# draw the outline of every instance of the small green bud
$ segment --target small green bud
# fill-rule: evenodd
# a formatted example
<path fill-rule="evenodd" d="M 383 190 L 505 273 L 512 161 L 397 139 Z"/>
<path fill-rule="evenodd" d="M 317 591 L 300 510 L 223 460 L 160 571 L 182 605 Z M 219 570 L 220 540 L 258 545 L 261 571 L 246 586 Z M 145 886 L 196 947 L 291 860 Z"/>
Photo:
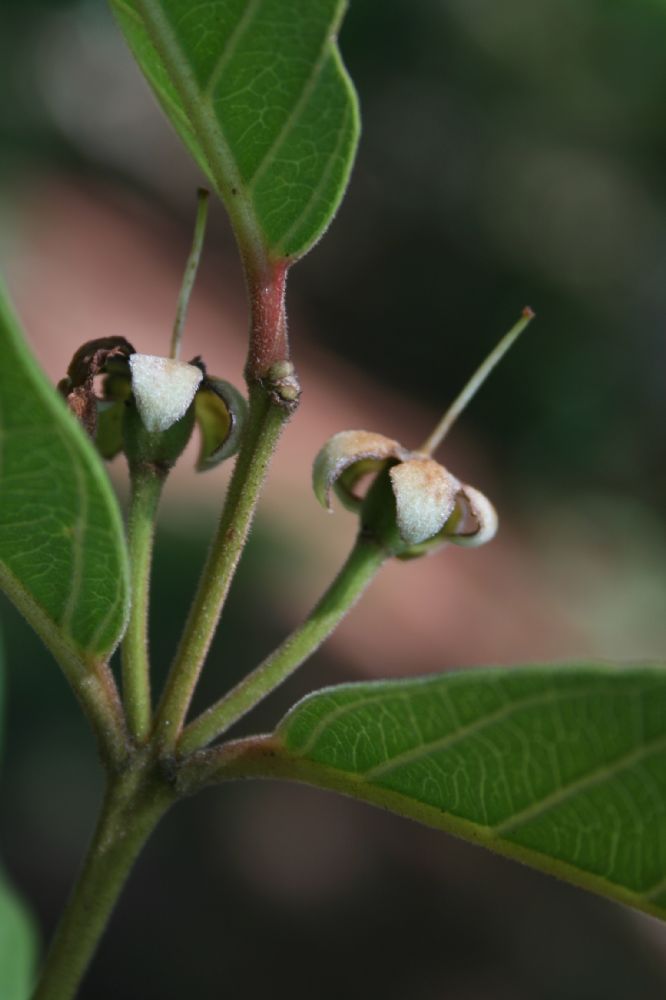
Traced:
<path fill-rule="evenodd" d="M 276 403 L 285 405 L 290 411 L 296 408 L 301 392 L 301 387 L 293 363 L 287 360 L 283 360 L 274 363 L 269 369 L 265 379 L 265 383 Z"/>

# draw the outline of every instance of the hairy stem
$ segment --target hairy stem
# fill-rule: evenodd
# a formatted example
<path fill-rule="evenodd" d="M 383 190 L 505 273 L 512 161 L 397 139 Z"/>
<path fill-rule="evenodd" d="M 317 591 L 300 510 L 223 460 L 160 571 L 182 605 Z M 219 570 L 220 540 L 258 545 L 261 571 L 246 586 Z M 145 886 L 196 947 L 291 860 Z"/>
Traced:
<path fill-rule="evenodd" d="M 282 406 L 276 404 L 262 385 L 258 384 L 251 389 L 248 421 L 241 449 L 237 459 L 222 515 L 165 688 L 156 722 L 157 745 L 167 750 L 175 745 L 179 735 L 249 532 L 254 513 L 272 455 L 288 413 Z"/>
<path fill-rule="evenodd" d="M 285 304 L 286 263 L 267 263 L 246 250 L 243 257 L 251 314 L 246 376 L 249 388 L 249 409 L 245 430 L 221 517 L 162 696 L 155 727 L 157 746 L 167 754 L 173 750 L 179 737 L 207 654 L 220 618 L 238 563 L 245 545 L 270 462 L 282 430 L 298 403 L 298 383 L 290 363 Z"/>
<path fill-rule="evenodd" d="M 159 820 L 173 800 L 173 792 L 162 783 L 146 781 L 141 769 L 127 772 L 110 783 L 95 833 L 77 883 L 62 916 L 33 995 L 33 1000 L 71 1000 L 92 957 L 114 906 L 136 857 Z"/>
<path fill-rule="evenodd" d="M 148 641 L 148 625 L 150 578 L 156 516 L 165 476 L 153 467 L 144 465 L 133 471 L 131 478 L 131 493 L 128 528 L 128 546 L 131 564 L 131 608 L 129 621 L 122 645 L 122 670 L 123 696 L 130 734 L 138 742 L 144 742 L 149 735 L 152 719 Z"/>
<path fill-rule="evenodd" d="M 185 729 L 179 744 L 179 753 L 188 754 L 201 748 L 225 732 L 237 721 L 290 676 L 322 643 L 335 629 L 361 595 L 390 554 L 372 538 L 365 538 L 361 534 L 339 573 L 304 623 L 297 629 L 247 677 Z"/>

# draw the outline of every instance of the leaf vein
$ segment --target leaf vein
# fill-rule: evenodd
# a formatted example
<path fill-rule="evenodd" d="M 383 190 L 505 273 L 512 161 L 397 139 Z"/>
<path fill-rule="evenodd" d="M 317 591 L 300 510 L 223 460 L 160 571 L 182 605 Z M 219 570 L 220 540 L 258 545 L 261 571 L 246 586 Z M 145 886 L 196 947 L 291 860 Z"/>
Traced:
<path fill-rule="evenodd" d="M 210 100 L 225 68 L 228 64 L 244 35 L 250 27 L 261 1 L 262 0 L 251 0 L 220 51 L 211 72 L 205 87 L 202 92 L 202 98 Z"/>
<path fill-rule="evenodd" d="M 579 793 L 604 782 L 654 753 L 666 748 L 666 736 L 662 736 L 638 748 L 623 754 L 614 760 L 599 767 L 549 794 L 522 810 L 506 818 L 492 828 L 493 835 L 504 836 L 521 826 L 574 797 Z"/>

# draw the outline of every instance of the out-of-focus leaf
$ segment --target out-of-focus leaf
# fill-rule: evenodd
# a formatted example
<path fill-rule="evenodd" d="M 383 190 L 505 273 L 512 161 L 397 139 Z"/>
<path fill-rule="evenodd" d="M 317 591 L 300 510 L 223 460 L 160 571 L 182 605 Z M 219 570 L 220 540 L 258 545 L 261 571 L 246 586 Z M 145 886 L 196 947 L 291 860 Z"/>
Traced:
<path fill-rule="evenodd" d="M 30 996 L 36 964 L 36 943 L 33 925 L 23 905 L 4 877 L 0 873 L 0 996 L 5 1000 L 26 1000 Z"/>
<path fill-rule="evenodd" d="M 71 656 L 84 665 L 103 661 L 117 644 L 125 626 L 128 602 L 128 563 L 120 512 L 103 467 L 90 440 L 41 372 L 26 347 L 14 317 L 0 292 L 0 569 L 0 585 L 57 657 Z"/>
<path fill-rule="evenodd" d="M 585 887 L 666 919 L 666 669 L 653 667 L 613 667 L 573 666 L 478 670 L 415 680 L 346 685 L 321 691 L 299 702 L 265 743 L 266 751 L 245 763 L 245 772 L 291 778 L 350 794 L 468 839 Z"/>
<path fill-rule="evenodd" d="M 36 937 L 32 923 L 23 905 L 0 870 L 0 999 L 5 1000 L 26 1000 L 30 995 L 36 961 Z M 4 662 L 2 643 L 0 641 L 0 746 L 1 742 L 4 718 Z"/>
<path fill-rule="evenodd" d="M 335 37 L 346 6 L 345 0 L 215 0 L 196 4 L 185 0 L 110 0 L 111 6 L 137 60 L 171 122 L 226 204 L 241 244 L 274 260 L 302 257 L 326 229 L 345 191 L 358 139 L 359 124 L 356 97 L 340 57 Z"/>

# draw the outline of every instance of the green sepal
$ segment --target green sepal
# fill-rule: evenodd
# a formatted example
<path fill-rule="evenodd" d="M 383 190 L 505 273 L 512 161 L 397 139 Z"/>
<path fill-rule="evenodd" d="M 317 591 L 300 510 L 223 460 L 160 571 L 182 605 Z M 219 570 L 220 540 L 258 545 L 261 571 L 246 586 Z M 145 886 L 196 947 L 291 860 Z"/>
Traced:
<path fill-rule="evenodd" d="M 97 423 L 94 441 L 99 454 L 106 460 L 112 460 L 123 449 L 123 421 L 126 405 L 123 401 L 110 403 L 100 400 L 97 407 Z"/>
<path fill-rule="evenodd" d="M 125 413 L 123 423 L 123 446 L 131 472 L 151 466 L 158 474 L 166 475 L 183 452 L 191 437 L 195 419 L 195 406 L 193 401 L 184 415 L 166 430 L 159 432 L 151 432 L 146 429 L 133 398 L 125 407 Z"/>
<path fill-rule="evenodd" d="M 196 467 L 197 471 L 204 471 L 216 467 L 219 463 L 235 454 L 238 450 L 247 412 L 247 402 L 240 392 L 230 382 L 214 377 L 206 376 L 196 395 L 194 404 L 196 420 L 199 427 L 201 438 L 201 445 Z"/>
<path fill-rule="evenodd" d="M 125 362 L 120 369 L 108 375 L 104 381 L 104 397 L 96 401 L 97 411 L 96 431 L 94 441 L 101 456 L 107 460 L 113 459 L 123 449 L 123 420 L 127 401 L 131 395 L 131 383 L 128 373 L 128 367 Z M 115 361 L 110 364 L 120 366 Z"/>

